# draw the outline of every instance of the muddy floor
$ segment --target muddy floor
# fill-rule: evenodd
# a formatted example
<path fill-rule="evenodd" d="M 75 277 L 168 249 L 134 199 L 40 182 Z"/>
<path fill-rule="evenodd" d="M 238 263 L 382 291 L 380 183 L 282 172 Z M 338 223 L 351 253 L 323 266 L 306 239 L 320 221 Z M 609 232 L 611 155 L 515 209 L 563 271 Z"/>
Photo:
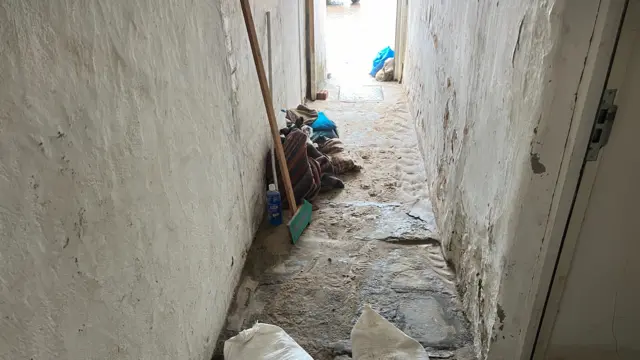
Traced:
<path fill-rule="evenodd" d="M 426 191 L 423 166 L 411 120 L 407 110 L 405 97 L 399 84 L 371 82 L 354 86 L 326 85 L 330 90 L 330 100 L 310 104 L 336 122 L 347 150 L 355 156 L 363 168 L 360 172 L 344 177 L 345 189 L 321 195 L 314 203 L 318 208 L 313 214 L 313 222 L 296 245 L 290 245 L 286 227 L 273 228 L 265 224 L 259 232 L 247 258 L 244 272 L 219 343 L 260 321 L 280 326 L 317 360 L 348 359 L 350 355 L 350 332 L 364 305 L 368 304 L 406 333 L 420 342 L 434 359 L 472 359 L 472 342 L 453 282 L 454 277 L 441 254 L 437 233 Z"/>

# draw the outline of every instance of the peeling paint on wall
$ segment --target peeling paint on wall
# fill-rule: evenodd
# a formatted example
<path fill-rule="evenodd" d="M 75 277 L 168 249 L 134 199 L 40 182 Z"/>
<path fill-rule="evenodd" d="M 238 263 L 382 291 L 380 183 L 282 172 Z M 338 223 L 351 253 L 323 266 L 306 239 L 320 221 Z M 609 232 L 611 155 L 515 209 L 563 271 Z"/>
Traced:
<path fill-rule="evenodd" d="M 533 154 L 530 154 L 530 159 L 531 167 L 532 171 L 536 174 L 540 174 L 545 172 L 546 170 L 545 165 L 540 162 L 540 158 L 539 154 L 535 153 L 531 153 Z"/>

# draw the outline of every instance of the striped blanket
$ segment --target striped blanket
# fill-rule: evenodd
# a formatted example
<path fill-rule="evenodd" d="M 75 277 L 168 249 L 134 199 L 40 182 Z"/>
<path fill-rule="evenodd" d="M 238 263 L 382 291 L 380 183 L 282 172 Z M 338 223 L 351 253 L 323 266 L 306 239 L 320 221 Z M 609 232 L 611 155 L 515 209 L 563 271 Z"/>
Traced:
<path fill-rule="evenodd" d="M 332 188 L 340 188 L 344 187 L 341 181 L 333 176 L 333 167 L 331 162 L 328 157 L 317 151 L 312 145 L 307 143 L 308 136 L 298 129 L 292 129 L 286 137 L 283 145 L 291 182 L 297 204 L 301 204 L 303 199 L 310 201 L 319 193 L 321 189 Z M 273 183 L 273 178 L 271 170 L 271 159 L 269 155 L 267 158 L 267 183 Z M 277 167 L 279 188 L 284 189 L 280 174 L 279 167 Z M 283 207 L 288 207 L 286 196 L 282 196 Z"/>
<path fill-rule="evenodd" d="M 346 152 L 343 144 L 340 139 L 330 139 L 319 145 L 319 151 L 327 156 L 330 160 L 334 169 L 334 173 L 338 175 L 353 171 L 361 171 L 361 166 L 355 163 L 352 157 Z"/>

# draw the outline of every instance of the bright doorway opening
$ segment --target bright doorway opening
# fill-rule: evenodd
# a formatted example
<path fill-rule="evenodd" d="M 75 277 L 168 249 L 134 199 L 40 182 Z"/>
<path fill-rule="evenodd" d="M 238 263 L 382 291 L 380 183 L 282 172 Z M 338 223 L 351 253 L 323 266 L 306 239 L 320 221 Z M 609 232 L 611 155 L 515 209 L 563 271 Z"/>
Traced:
<path fill-rule="evenodd" d="M 326 20 L 325 24 L 326 64 L 327 77 L 342 82 L 366 82 L 374 80 L 369 74 L 372 69 L 372 63 L 379 51 L 387 47 L 395 49 L 396 17 L 396 0 L 361 0 L 354 2 L 350 0 L 327 0 Z"/>

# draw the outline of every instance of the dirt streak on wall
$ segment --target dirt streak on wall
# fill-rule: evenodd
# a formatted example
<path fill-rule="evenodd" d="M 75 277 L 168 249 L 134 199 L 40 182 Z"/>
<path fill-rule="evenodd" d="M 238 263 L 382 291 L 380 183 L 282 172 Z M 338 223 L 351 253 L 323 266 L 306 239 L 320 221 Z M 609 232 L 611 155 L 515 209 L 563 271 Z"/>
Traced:
<path fill-rule="evenodd" d="M 503 351 L 496 359 L 516 359 L 522 329 L 527 323 L 549 214 L 577 91 L 598 5 L 596 0 L 585 3 L 584 28 L 568 28 L 564 11 L 565 1 L 456 1 L 409 1 L 407 46 L 404 79 L 411 110 L 415 118 L 429 186 L 446 254 L 457 271 L 458 283 L 476 338 L 476 350 L 480 358 L 486 357 L 494 343 Z M 576 32 L 578 41 L 569 41 Z M 578 64 L 567 60 L 578 58 Z"/>

